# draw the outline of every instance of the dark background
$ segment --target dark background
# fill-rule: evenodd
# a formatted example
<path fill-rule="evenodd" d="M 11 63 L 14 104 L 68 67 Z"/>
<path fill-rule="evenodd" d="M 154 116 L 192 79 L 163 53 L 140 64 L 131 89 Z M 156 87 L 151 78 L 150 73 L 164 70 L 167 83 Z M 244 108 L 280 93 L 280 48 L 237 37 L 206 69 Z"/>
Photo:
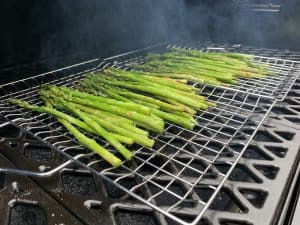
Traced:
<path fill-rule="evenodd" d="M 118 53 L 143 47 L 161 42 L 173 40 L 187 40 L 206 41 L 222 43 L 239 43 L 253 45 L 260 47 L 300 49 L 300 5 L 297 0 L 283 1 L 271 1 L 275 4 L 281 4 L 281 12 L 255 12 L 250 9 L 249 4 L 257 3 L 263 3 L 263 1 L 213 0 L 80 0 L 23 0 L 2 1 L 0 11 L 1 23 L 0 44 L 1 48 L 0 61 L 0 82 L 3 83 L 75 63 L 96 57 L 107 57 Z"/>

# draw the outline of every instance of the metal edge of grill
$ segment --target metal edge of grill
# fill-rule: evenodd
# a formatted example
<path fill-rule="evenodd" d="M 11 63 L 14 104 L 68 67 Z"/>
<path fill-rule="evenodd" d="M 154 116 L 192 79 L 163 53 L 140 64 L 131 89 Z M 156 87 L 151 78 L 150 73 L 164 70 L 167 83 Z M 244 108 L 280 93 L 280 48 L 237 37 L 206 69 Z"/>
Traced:
<path fill-rule="evenodd" d="M 144 199 L 127 189 L 116 183 L 121 180 L 122 177 L 117 180 L 108 179 L 111 183 L 112 182 L 120 188 L 132 195 L 136 198 L 147 204 L 166 215 L 179 222 L 183 224 L 196 224 L 201 218 L 202 214 L 209 206 L 214 198 L 215 197 L 237 163 L 242 154 L 255 134 L 256 130 L 262 123 L 266 116 L 270 111 L 273 105 L 275 104 L 276 100 L 275 98 L 269 96 L 265 96 L 258 91 L 258 94 L 252 93 L 248 93 L 243 90 L 236 90 L 229 88 L 220 88 L 212 87 L 208 85 L 201 86 L 201 88 L 205 94 L 205 90 L 208 90 L 208 97 L 218 98 L 216 99 L 225 105 L 223 109 L 220 109 L 219 114 L 226 112 L 227 114 L 230 113 L 234 115 L 234 113 L 239 113 L 243 112 L 246 116 L 247 120 L 251 117 L 258 114 L 262 114 L 261 118 L 256 123 L 253 129 L 252 125 L 252 131 L 251 135 L 245 135 L 249 138 L 244 142 L 244 147 L 241 152 L 235 152 L 236 156 L 235 160 L 229 164 L 231 169 L 225 174 L 218 173 L 219 176 L 223 177 L 223 180 L 219 183 L 218 187 L 214 189 L 214 193 L 208 201 L 203 203 L 204 207 L 201 210 L 201 212 L 197 218 L 191 223 L 187 223 L 179 219 L 175 216 L 171 214 L 167 210 L 167 212 L 163 209 L 156 206 L 150 201 Z M 122 55 L 115 58 L 110 58 L 105 60 L 97 66 L 90 70 L 88 69 L 84 71 L 91 71 L 96 69 L 100 69 L 107 65 L 120 66 L 130 67 L 130 64 L 138 62 L 144 57 L 140 56 L 140 51 L 136 51 L 129 54 Z M 298 75 L 298 74 L 293 71 L 288 70 L 282 77 L 282 83 L 288 83 L 288 87 L 289 89 Z M 59 82 L 64 82 L 64 83 L 68 82 L 73 81 L 74 78 L 80 78 L 82 75 L 81 70 L 79 73 L 71 74 L 68 76 L 60 79 Z M 250 99 L 255 99 L 253 104 L 247 115 L 247 107 L 252 104 L 244 100 L 234 101 L 233 99 L 239 95 L 243 95 Z M 227 112 L 226 104 L 228 105 L 228 103 L 224 103 L 224 99 L 228 102 L 229 100 L 229 106 L 236 107 L 236 112 Z M 206 168 L 207 172 L 214 162 L 218 159 L 218 155 L 212 159 L 208 159 L 209 164 Z M 147 178 L 137 172 L 137 168 L 135 171 L 130 170 L 128 167 L 124 169 L 128 169 L 131 173 L 134 172 L 148 183 Z M 189 185 L 193 188 L 193 183 L 187 182 L 178 176 L 174 178 Z M 283 71 L 287 67 L 293 68 L 295 62 L 291 61 L 291 64 L 286 65 L 284 62 Z M 254 85 L 257 85 L 256 89 L 259 90 L 259 88 L 265 88 L 268 86 L 266 83 L 262 86 L 253 82 Z M 276 66 L 280 59 L 275 59 L 275 62 L 273 58 L 265 58 L 265 59 L 275 63 Z M 233 141 L 230 139 L 223 143 L 223 149 Z M 123 57 L 133 56 L 130 54 L 137 54 L 137 57 L 131 57 L 124 62 Z M 160 171 L 169 176 L 172 176 L 168 170 L 164 169 Z M 107 178 L 104 173 L 108 174 L 109 169 L 100 174 L 106 180 Z M 162 187 L 158 186 L 163 192 L 168 190 L 168 186 Z M 202 144 L 198 144 L 195 146 L 204 148 L 208 145 Z M 201 112 L 197 119 L 201 119 L 205 112 Z M 201 171 L 200 175 L 199 180 L 201 180 L 203 172 L 205 175 L 205 171 Z M 243 105 L 243 107 L 237 107 L 234 105 L 238 103 Z M 77 160 L 82 157 L 87 155 L 77 155 Z M 192 166 L 186 165 L 184 169 L 194 169 L 192 168 L 188 168 Z M 17 115 L 10 115 L 6 117 L 9 119 Z M 290 84 L 283 78 L 289 78 L 288 81 L 292 80 Z M 175 125 L 169 125 L 168 129 L 172 129 Z M 177 152 L 183 151 L 181 148 L 176 148 Z M 22 122 L 15 120 L 14 124 L 15 123 L 22 124 Z M 26 83 L 33 78 L 29 78 L 29 79 L 25 81 L 20 81 Z M 204 129 L 214 129 L 209 127 L 201 127 Z M 138 153 L 143 151 L 143 148 L 136 151 Z M 192 154 L 191 157 L 199 157 L 198 155 Z M 161 46 L 158 46 L 157 52 L 161 50 Z M 174 163 L 178 163 L 178 160 L 172 159 Z M 171 191 L 167 191 L 172 193 L 176 198 L 181 196 L 174 195 Z M 152 156 L 147 158 L 148 162 L 150 161 Z M 263 104 L 264 106 L 264 110 L 260 109 Z M 92 62 L 100 62 L 96 58 L 96 60 Z M 25 91 L 27 95 L 30 89 Z M 241 126 L 238 131 L 245 127 Z M 94 162 L 90 162 L 89 165 L 91 166 Z M 21 93 L 14 93 L 14 95 L 18 95 Z M 189 143 L 188 141 L 184 139 L 185 143 Z M 217 122 L 220 125 L 218 121 L 211 121 L 215 123 Z M 203 159 L 203 157 L 200 157 L 199 160 L 203 160 Z M 93 169 L 95 173 L 99 174 L 98 172 Z M 290 62 L 287 60 L 282 60 L 285 62 Z M 43 82 L 44 75 L 38 77 L 42 77 Z M 39 120 L 39 116 L 34 119 Z M 27 123 L 23 121 L 23 126 Z M 207 135 L 205 138 L 211 139 Z M 34 132 L 29 131 L 35 136 Z M 279 70 L 282 71 L 279 64 Z M 197 136 L 200 135 L 200 133 L 196 133 Z M 184 153 L 189 154 L 186 150 Z M 153 166 L 150 162 L 148 165 Z M 153 181 L 149 180 L 150 183 L 153 183 Z M 200 182 L 196 181 L 195 185 Z M 43 138 L 39 137 L 39 139 L 43 140 Z M 223 131 L 218 133 L 223 134 Z M 28 87 L 32 86 L 30 83 Z M 175 126 L 176 129 L 180 129 L 179 128 Z M 48 76 L 48 72 L 45 76 Z M 287 95 L 284 92 L 283 95 Z M 246 109 L 242 109 L 246 106 Z M 83 63 L 79 65 L 84 65 Z M 221 94 L 219 93 L 221 89 Z M 259 109 L 257 113 L 257 108 Z M 213 141 L 217 140 L 212 139 Z M 115 60 L 118 59 L 118 61 Z M 282 96 L 279 97 L 282 98 Z M 57 72 L 59 71 L 54 71 Z M 17 117 L 18 118 L 19 114 Z M 207 122 L 210 123 L 212 122 Z M 217 124 L 212 124 L 215 125 Z M 161 140 L 156 140 L 159 141 Z M 87 164 L 82 164 L 85 165 Z M 153 49 L 152 50 L 153 53 Z"/>

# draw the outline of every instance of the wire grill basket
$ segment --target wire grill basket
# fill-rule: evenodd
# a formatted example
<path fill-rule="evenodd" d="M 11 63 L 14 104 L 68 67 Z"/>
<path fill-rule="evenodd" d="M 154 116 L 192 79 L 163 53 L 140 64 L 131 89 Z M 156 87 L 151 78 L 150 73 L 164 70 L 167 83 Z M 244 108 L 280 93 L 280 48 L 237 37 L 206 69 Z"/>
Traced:
<path fill-rule="evenodd" d="M 145 53 L 166 51 L 175 45 L 161 45 L 132 52 L 103 60 L 95 59 L 58 70 L 1 86 L 0 108 L 1 116 L 14 125 L 22 128 L 32 135 L 68 158 L 63 163 L 47 172 L 21 171 L 12 171 L 2 168 L 0 171 L 15 172 L 27 175 L 38 176 L 48 176 L 75 161 L 91 171 L 117 186 L 132 196 L 181 224 L 197 224 L 220 190 L 249 144 L 258 129 L 276 102 L 284 99 L 299 74 L 298 61 L 287 60 L 262 56 L 256 56 L 255 61 L 266 64 L 278 75 L 274 76 L 268 76 L 262 79 L 240 80 L 240 85 L 228 87 L 217 87 L 210 85 L 194 84 L 208 100 L 216 102 L 217 107 L 204 111 L 198 111 L 195 118 L 198 123 L 192 131 L 167 123 L 165 132 L 161 135 L 151 134 L 156 142 L 152 149 L 133 145 L 134 156 L 132 161 L 123 163 L 120 168 L 112 168 L 97 155 L 90 152 L 77 143 L 75 139 L 51 116 L 33 112 L 8 104 L 6 100 L 12 97 L 20 98 L 34 104 L 42 103 L 37 91 L 41 84 L 48 83 L 71 86 L 84 77 L 84 73 L 101 69 L 109 66 L 129 68 L 134 64 L 143 62 Z M 222 47 L 203 47 L 196 44 L 185 44 L 186 48 L 197 48 L 203 51 L 237 51 L 241 49 Z M 195 211 L 197 216 L 190 220 L 182 219 L 179 214 Z M 214 186 L 206 184 L 206 178 L 214 176 L 217 182 Z M 203 189 L 210 190 L 208 196 L 199 195 L 199 190 Z M 129 178 L 135 181 L 131 186 L 125 185 L 124 181 Z M 109 145 L 101 139 L 94 137 L 100 143 L 110 149 Z M 222 170 L 218 165 L 222 164 Z"/>

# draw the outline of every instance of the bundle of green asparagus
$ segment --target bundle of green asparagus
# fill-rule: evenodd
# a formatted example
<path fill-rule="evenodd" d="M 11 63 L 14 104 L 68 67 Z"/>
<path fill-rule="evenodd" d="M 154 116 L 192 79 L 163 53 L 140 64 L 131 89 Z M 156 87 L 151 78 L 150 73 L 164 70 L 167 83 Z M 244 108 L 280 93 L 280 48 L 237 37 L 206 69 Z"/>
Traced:
<path fill-rule="evenodd" d="M 135 66 L 136 69 L 141 70 L 151 76 L 164 77 L 178 79 L 186 79 L 192 81 L 216 85 L 233 84 L 237 84 L 240 77 L 245 78 L 259 78 L 263 77 L 267 74 L 273 74 L 266 65 L 254 63 L 254 56 L 245 54 L 233 53 L 218 53 L 202 52 L 198 50 L 190 50 L 178 48 L 173 48 L 170 52 L 163 54 L 149 54 L 146 58 L 146 63 L 144 64 Z"/>
<path fill-rule="evenodd" d="M 205 110 L 216 105 L 206 100 L 203 96 L 198 95 L 199 89 L 188 85 L 188 81 L 194 81 L 208 83 L 217 85 L 226 83 L 235 84 L 238 77 L 260 77 L 269 73 L 268 68 L 252 62 L 253 56 L 229 53 L 204 53 L 194 50 L 173 49 L 170 53 L 160 55 L 154 54 L 147 56 L 145 64 L 135 67 L 142 71 L 127 71 L 122 69 L 108 68 L 101 71 L 88 74 L 73 88 L 62 86 L 43 86 L 40 91 L 40 95 L 45 102 L 44 106 L 34 105 L 18 99 L 10 99 L 10 103 L 18 105 L 24 108 L 42 113 L 47 113 L 57 118 L 64 126 L 80 143 L 98 154 L 115 168 L 121 164 L 121 160 L 84 133 L 85 132 L 100 136 L 111 144 L 127 160 L 131 160 L 133 153 L 125 146 L 136 143 L 146 147 L 154 146 L 154 140 L 149 137 L 149 131 L 160 133 L 164 132 L 164 122 L 167 121 L 188 129 L 193 129 L 197 122 L 192 118 L 198 110 Z"/>
<path fill-rule="evenodd" d="M 80 143 L 98 154 L 105 160 L 115 167 L 121 165 L 121 160 L 107 150 L 102 147 L 94 140 L 81 131 L 83 131 L 100 136 L 111 144 L 126 160 L 130 160 L 132 156 L 132 152 L 127 148 L 125 144 L 130 145 L 134 143 L 147 147 L 152 147 L 155 141 L 149 137 L 149 131 L 160 133 L 164 132 L 164 120 L 192 130 L 196 123 L 192 116 L 200 109 L 205 110 L 209 107 L 214 106 L 214 103 L 206 101 L 204 97 L 197 94 L 197 89 L 186 84 L 186 80 L 177 80 L 169 78 L 149 76 L 138 76 L 133 72 L 111 68 L 102 71 L 87 75 L 75 88 L 71 88 L 64 86 L 43 86 L 39 92 L 45 103 L 43 106 L 33 105 L 25 101 L 17 99 L 10 99 L 10 103 L 18 105 L 24 108 L 42 113 L 47 113 L 57 118 L 65 127 Z"/>

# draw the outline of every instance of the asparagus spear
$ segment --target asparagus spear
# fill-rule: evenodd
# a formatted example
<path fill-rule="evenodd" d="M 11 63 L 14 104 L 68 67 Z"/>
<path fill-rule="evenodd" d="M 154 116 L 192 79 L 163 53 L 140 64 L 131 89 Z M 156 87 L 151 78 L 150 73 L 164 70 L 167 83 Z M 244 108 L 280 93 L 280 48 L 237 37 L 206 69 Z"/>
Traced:
<path fill-rule="evenodd" d="M 252 55 L 243 54 L 237 53 L 217 53 L 201 52 L 197 50 L 186 50 L 178 48 L 177 49 L 173 49 L 173 51 L 178 52 L 181 54 L 190 55 L 190 56 L 203 58 L 210 59 L 214 61 L 216 61 L 223 62 L 229 65 L 238 66 L 236 65 L 246 66 L 250 69 L 258 69 L 262 72 L 264 73 L 264 72 L 268 73 L 268 67 L 265 66 L 258 63 L 253 63 L 254 56 Z"/>
<path fill-rule="evenodd" d="M 138 112 L 148 115 L 150 114 L 150 109 L 144 106 L 138 104 L 126 102 L 123 102 L 112 99 L 106 98 L 99 96 L 92 95 L 87 93 L 81 92 L 75 89 L 71 89 L 66 87 L 61 86 L 63 87 L 52 86 L 50 90 L 50 91 L 54 91 L 56 93 L 61 93 L 58 91 L 63 91 L 65 94 L 76 97 L 89 100 L 90 101 L 95 101 L 111 105 L 123 108 L 132 110 L 132 109 Z"/>
<path fill-rule="evenodd" d="M 60 93 L 60 97 L 57 97 L 57 96 L 50 93 L 45 94 L 46 93 L 42 93 L 45 95 L 49 95 L 45 97 L 49 98 L 51 97 L 54 99 L 58 99 L 58 101 L 64 99 L 64 100 L 73 102 L 79 104 L 85 105 L 94 108 L 102 110 L 100 111 L 105 111 L 126 117 L 135 121 L 147 128 L 156 132 L 161 133 L 163 132 L 164 126 L 163 120 L 159 118 L 152 118 L 151 115 L 146 115 L 130 110 L 121 108 L 116 106 L 105 104 L 98 102 L 80 98 Z"/>
<path fill-rule="evenodd" d="M 148 63 L 152 65 L 153 66 L 157 66 L 158 68 L 156 69 L 160 69 L 161 65 L 170 69 L 172 69 L 176 71 L 177 72 L 185 71 L 186 72 L 191 73 L 195 76 L 215 78 L 223 82 L 231 83 L 235 83 L 235 81 L 232 72 L 225 69 L 220 68 L 199 63 L 194 63 L 178 61 L 166 60 L 168 61 L 161 61 L 155 60 Z"/>
<path fill-rule="evenodd" d="M 148 71 L 152 71 L 150 72 L 144 72 L 152 76 L 164 77 L 171 78 L 178 80 L 181 79 L 186 79 L 190 81 L 205 83 L 211 84 L 214 85 L 219 85 L 222 83 L 217 80 L 218 79 L 202 76 L 204 75 L 196 74 L 194 72 L 194 74 L 187 71 L 173 71 L 169 69 L 164 69 L 156 70 L 153 68 L 149 68 L 148 65 L 144 64 L 136 67 L 137 68 Z"/>
<path fill-rule="evenodd" d="M 10 99 L 9 102 L 13 104 L 19 105 L 20 107 L 35 111 L 42 113 L 46 113 L 52 115 L 56 117 L 64 120 L 79 127 L 84 130 L 91 133 L 96 134 L 86 123 L 80 120 L 62 112 L 57 110 L 56 109 L 51 107 L 43 106 L 32 105 L 27 102 L 17 99 Z M 128 137 L 117 134 L 111 133 L 112 137 L 113 136 L 119 141 L 126 144 L 133 144 L 133 139 L 132 139 Z"/>
<path fill-rule="evenodd" d="M 123 136 L 126 136 L 132 139 L 136 143 L 142 145 L 142 146 L 151 147 L 154 145 L 154 141 L 151 139 L 147 138 L 148 133 L 144 131 L 141 135 L 141 130 L 139 129 L 134 129 L 134 127 L 126 127 L 127 129 L 122 128 L 122 126 L 117 126 L 109 121 L 109 120 L 102 119 L 96 115 L 99 115 L 97 110 L 90 109 L 86 110 L 88 108 L 84 107 L 80 106 L 81 105 L 71 103 L 67 103 L 69 108 L 70 106 L 72 110 L 78 109 L 79 110 L 86 111 L 86 113 L 84 114 L 90 115 L 91 118 L 101 126 L 106 129 L 115 133 L 119 134 Z M 137 130 L 140 133 L 136 133 Z"/>
<path fill-rule="evenodd" d="M 135 125 L 135 121 L 118 115 L 116 114 L 111 113 L 106 111 L 102 111 L 94 108 L 83 105 L 83 107 L 85 107 L 89 109 L 93 109 L 99 111 L 103 114 L 103 116 L 109 117 L 111 120 L 116 122 L 117 123 L 118 123 L 126 124 L 134 126 Z M 147 133 L 149 132 L 145 131 L 143 131 Z"/>
<path fill-rule="evenodd" d="M 112 114 L 108 115 L 101 111 L 78 104 L 74 104 L 76 107 L 83 111 L 92 115 L 94 115 L 107 121 L 112 124 L 117 125 L 115 126 L 121 127 L 127 130 L 128 131 L 144 136 L 148 136 L 149 133 L 148 132 L 138 128 L 133 125 L 135 124 L 131 124 L 125 123 L 121 120 L 121 121 L 117 118 L 111 117 Z"/>
<path fill-rule="evenodd" d="M 153 147 L 154 143 L 154 140 L 150 139 L 146 136 L 134 133 L 117 126 L 113 126 L 106 121 L 101 119 L 100 118 L 93 115 L 89 116 L 96 122 L 104 127 L 107 127 L 112 131 L 116 133 L 118 133 L 122 135 L 125 135 L 133 139 L 135 143 L 139 144 L 146 147 Z"/>
<path fill-rule="evenodd" d="M 124 146 L 107 132 L 104 128 L 99 125 L 99 123 L 95 122 L 91 116 L 77 109 L 71 104 L 65 101 L 60 101 L 63 106 L 65 107 L 70 111 L 75 114 L 88 124 L 92 129 L 105 139 L 115 147 L 127 160 L 130 160 L 132 157 L 133 156 L 131 152 Z"/>
<path fill-rule="evenodd" d="M 136 76 L 131 70 L 130 72 L 126 71 L 118 70 L 119 71 L 113 70 L 115 71 L 110 70 L 106 69 L 108 70 L 104 70 L 104 72 L 117 77 L 117 79 L 124 79 L 124 78 L 132 81 L 137 82 L 137 84 L 152 86 L 154 87 L 161 88 L 163 87 L 168 89 L 169 91 L 180 92 L 193 92 L 194 90 L 195 89 L 186 85 L 179 84 L 175 84 L 171 83 L 168 81 L 160 79 L 159 83 L 156 77 L 156 80 L 155 77 L 151 79 L 149 76 Z"/>
<path fill-rule="evenodd" d="M 207 77 L 208 73 L 200 73 L 200 71 L 196 69 L 194 69 L 183 67 L 178 67 L 178 65 L 174 67 L 170 65 L 166 66 L 167 65 L 156 65 L 148 63 L 149 64 L 139 65 L 135 67 L 135 68 L 144 70 L 151 73 L 154 76 L 166 76 L 176 78 L 183 78 L 188 79 L 192 81 L 211 84 L 214 85 L 220 85 L 221 83 L 215 77 L 223 77 L 224 74 L 215 74 Z M 232 83 L 236 82 L 233 80 L 234 81 L 229 81 Z"/>
<path fill-rule="evenodd" d="M 196 124 L 197 123 L 193 120 L 190 120 L 183 117 L 181 117 L 177 115 L 165 112 L 155 109 L 153 109 L 153 113 L 158 116 L 170 122 L 172 122 L 181 126 L 188 129 L 193 129 Z"/>
<path fill-rule="evenodd" d="M 190 86 L 175 82 L 174 80 L 170 79 L 168 79 L 168 80 L 153 76 L 145 74 L 146 73 L 140 73 L 136 71 L 127 71 L 119 69 L 110 68 L 103 71 L 106 73 L 114 75 L 122 75 L 128 78 L 132 78 L 134 79 L 138 78 L 140 82 L 141 81 L 143 82 L 148 81 L 154 83 L 160 84 L 169 87 L 184 91 L 191 92 L 198 89 L 196 89 Z M 143 75 L 140 77 L 135 75 Z"/>
<path fill-rule="evenodd" d="M 177 124 L 186 128 L 191 129 L 194 127 L 195 123 L 195 121 L 190 118 L 182 117 L 178 115 L 175 115 L 171 113 L 167 113 L 159 110 L 158 111 L 156 107 L 154 107 L 158 105 L 151 106 L 152 108 L 151 110 L 154 114 L 168 121 L 173 122 Z M 127 91 L 127 93 L 130 93 L 130 96 L 140 96 L 140 99 L 151 99 L 151 98 L 144 96 L 132 93 Z M 147 102 L 144 102 L 140 100 L 137 100 L 144 104 L 146 103 L 150 104 Z M 154 102 L 158 102 L 162 103 L 162 102 L 158 100 Z M 166 103 L 165 103 L 164 105 L 170 105 Z M 135 101 L 137 101 L 136 98 Z M 175 109 L 177 108 L 175 107 L 174 107 Z M 149 103 L 151 104 L 153 103 Z"/>
<path fill-rule="evenodd" d="M 123 90 L 114 89 L 113 91 L 123 96 L 125 96 L 131 98 L 137 99 L 139 100 L 148 102 L 159 106 L 160 108 L 164 110 L 175 111 L 179 111 L 183 112 L 184 111 L 184 107 L 180 107 L 176 106 L 173 105 L 162 101 L 151 97 L 135 93 L 122 89 Z"/>
<path fill-rule="evenodd" d="M 109 134 L 121 143 L 131 145 L 135 142 L 134 141 L 132 138 L 125 136 L 124 136 L 120 134 L 115 133 L 111 133 Z M 96 134 L 96 132 L 92 131 L 90 132 Z"/>
<path fill-rule="evenodd" d="M 150 110 L 156 115 L 168 121 L 173 122 L 177 124 L 186 128 L 191 129 L 195 126 L 195 121 L 184 118 L 182 118 L 177 115 L 176 115 L 169 113 L 163 112 L 154 108 Z M 136 96 L 135 94 L 134 96 Z M 201 99 L 202 101 L 202 98 Z"/>
<path fill-rule="evenodd" d="M 193 75 L 189 79 L 191 80 L 196 78 L 204 80 L 202 82 L 214 84 L 215 80 L 205 80 L 208 78 L 214 78 L 224 83 L 237 84 L 235 77 L 244 77 L 248 78 L 257 77 L 261 77 L 271 72 L 266 69 L 268 68 L 252 62 L 253 56 L 249 55 L 228 53 L 205 53 L 195 50 L 174 49 L 169 53 L 160 55 L 156 54 L 150 54 L 147 58 L 147 63 L 136 68 L 144 69 L 153 73 L 161 73 L 174 74 L 176 73 Z"/>
<path fill-rule="evenodd" d="M 119 167 L 121 164 L 122 163 L 120 159 L 115 156 L 104 148 L 99 145 L 96 141 L 90 138 L 89 138 L 83 134 L 70 123 L 67 121 L 63 119 L 59 119 L 59 123 L 60 121 L 70 133 L 83 145 L 89 149 L 95 152 L 100 155 L 103 159 L 110 163 L 111 165 L 115 167 Z"/>
<path fill-rule="evenodd" d="M 85 127 L 87 126 L 83 123 L 83 122 L 72 117 L 68 115 L 58 111 L 53 108 L 40 106 L 32 105 L 27 102 L 16 99 L 10 99 L 10 103 L 19 105 L 21 107 L 36 111 L 43 113 L 48 113 L 58 117 L 60 119 L 58 119 L 69 131 L 79 142 L 91 150 L 97 153 L 104 159 L 109 162 L 109 163 L 115 167 L 117 167 L 121 165 L 121 160 L 116 157 L 111 153 L 99 145 L 94 140 L 89 138 L 83 134 L 72 125 L 71 122 L 76 124 L 80 124 L 80 126 Z"/>
<path fill-rule="evenodd" d="M 145 101 L 132 98 L 131 99 L 132 101 L 142 105 L 144 105 L 150 108 L 159 109 L 161 108 L 159 106 Z"/>
<path fill-rule="evenodd" d="M 174 100 L 162 97 L 160 97 L 161 99 L 166 101 L 167 102 L 176 106 L 184 108 L 184 112 L 186 112 L 192 115 L 195 115 L 196 114 L 196 110 L 194 110 L 194 109 L 179 102 Z"/>
<path fill-rule="evenodd" d="M 85 91 L 90 92 L 95 95 L 99 95 L 99 92 L 102 93 L 104 92 L 105 93 L 110 97 L 120 101 L 127 102 L 133 102 L 126 98 L 115 93 L 109 90 L 109 87 L 103 87 L 103 86 L 93 82 L 89 82 L 89 80 L 87 79 L 85 79 L 79 83 L 81 84 L 79 85 L 83 86 Z"/>
<path fill-rule="evenodd" d="M 116 86 L 122 87 L 134 90 L 138 90 L 144 92 L 160 96 L 172 99 L 187 105 L 193 108 L 203 109 L 205 110 L 209 107 L 201 102 L 196 101 L 188 97 L 180 95 L 177 91 L 169 90 L 170 89 L 163 86 L 155 86 L 157 87 L 138 84 L 131 84 L 127 82 L 114 80 L 110 80 L 99 78 L 98 78 L 100 81 L 106 84 Z"/>
<path fill-rule="evenodd" d="M 110 105 L 106 104 L 104 104 L 94 101 L 88 101 L 88 100 L 70 96 L 62 96 L 68 101 L 88 106 L 93 108 L 98 109 L 105 111 L 125 117 L 133 120 L 139 123 L 139 124 L 143 124 L 149 128 L 149 129 L 159 133 L 162 133 L 164 129 L 164 124 L 162 120 L 155 119 L 154 121 L 150 116 L 149 116 L 139 113 L 135 111 L 129 111 L 129 110 Z"/>

